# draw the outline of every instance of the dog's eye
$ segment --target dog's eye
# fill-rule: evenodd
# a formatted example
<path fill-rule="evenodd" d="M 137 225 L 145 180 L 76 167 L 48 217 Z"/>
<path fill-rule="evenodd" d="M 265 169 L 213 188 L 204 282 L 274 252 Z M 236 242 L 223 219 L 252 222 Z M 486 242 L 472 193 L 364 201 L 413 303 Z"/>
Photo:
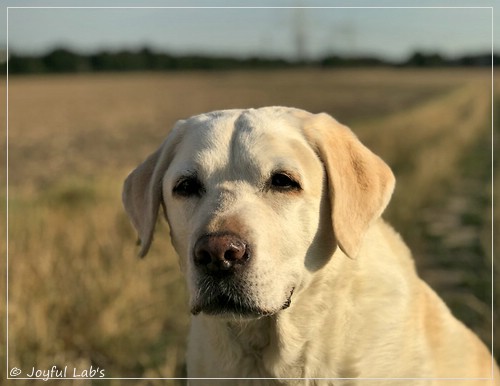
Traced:
<path fill-rule="evenodd" d="M 301 190 L 300 184 L 294 179 L 290 176 L 281 172 L 279 172 L 272 175 L 270 182 L 271 189 L 280 191 L 297 190 Z"/>
<path fill-rule="evenodd" d="M 189 177 L 185 177 L 180 179 L 174 187 L 173 190 L 174 195 L 183 197 L 200 196 L 204 191 L 203 185 L 201 183 L 196 177 L 193 176 Z"/>

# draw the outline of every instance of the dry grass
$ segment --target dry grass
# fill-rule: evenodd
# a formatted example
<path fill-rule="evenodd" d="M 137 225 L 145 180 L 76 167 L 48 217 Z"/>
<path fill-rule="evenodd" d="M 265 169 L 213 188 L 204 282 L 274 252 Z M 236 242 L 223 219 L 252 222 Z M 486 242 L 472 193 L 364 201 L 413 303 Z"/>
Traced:
<path fill-rule="evenodd" d="M 414 71 L 402 70 L 358 70 L 100 75 L 9 78 L 9 367 L 19 367 L 26 373 L 33 366 L 47 368 L 53 365 L 83 368 L 91 366 L 104 368 L 108 377 L 168 377 L 181 372 L 188 316 L 184 283 L 164 223 L 158 231 L 152 251 L 145 260 L 136 259 L 135 236 L 121 208 L 120 195 L 122 181 L 128 172 L 160 143 L 175 120 L 212 109 L 269 105 L 291 105 L 314 111 L 327 111 L 352 127 L 368 145 L 385 158 L 396 170 L 398 187 L 387 215 L 414 249 L 423 273 L 457 306 L 456 310 L 488 341 L 489 311 L 488 302 L 489 274 L 488 197 L 481 196 L 488 187 L 489 180 L 482 171 L 488 167 L 488 158 L 479 162 L 478 154 L 488 154 L 491 87 L 488 72 L 457 70 Z M 458 218 L 456 228 L 446 228 L 441 218 L 429 215 L 461 198 L 477 203 L 478 218 L 472 230 L 470 222 L 459 223 L 471 208 L 455 205 L 442 216 Z M 452 246 L 453 253 L 467 252 L 457 267 L 450 263 L 436 245 L 449 246 L 448 236 L 465 228 L 474 239 L 466 245 Z M 482 249 L 468 253 L 477 238 L 481 241 Z M 463 189 L 466 179 L 479 189 Z M 447 280 L 451 275 L 457 279 L 450 286 Z M 6 273 L 3 265 L 0 273 L 3 281 Z M 31 384 L 28 379 L 17 384 Z"/>

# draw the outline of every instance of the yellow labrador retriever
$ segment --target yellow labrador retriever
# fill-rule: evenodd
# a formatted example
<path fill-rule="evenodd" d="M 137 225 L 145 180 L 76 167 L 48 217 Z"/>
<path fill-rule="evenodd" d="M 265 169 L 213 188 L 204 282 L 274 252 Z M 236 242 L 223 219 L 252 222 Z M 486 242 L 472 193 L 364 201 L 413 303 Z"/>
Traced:
<path fill-rule="evenodd" d="M 498 369 L 487 349 L 474 334 L 453 316 L 443 302 L 417 275 L 410 252 L 397 233 L 380 218 L 394 189 L 394 175 L 382 160 L 361 144 L 351 131 L 326 114 L 313 114 L 293 108 L 268 107 L 257 109 L 215 111 L 178 122 L 163 144 L 128 176 L 124 186 L 123 199 L 126 210 L 139 234 L 142 244 L 140 255 L 145 256 L 151 244 L 158 212 L 161 205 L 170 224 L 172 242 L 181 259 L 181 266 L 187 278 L 192 316 L 187 357 L 187 369 L 189 378 L 234 378 L 223 384 L 288 385 L 500 385 Z M 202 385 L 222 385 L 223 379 L 196 380 Z"/>

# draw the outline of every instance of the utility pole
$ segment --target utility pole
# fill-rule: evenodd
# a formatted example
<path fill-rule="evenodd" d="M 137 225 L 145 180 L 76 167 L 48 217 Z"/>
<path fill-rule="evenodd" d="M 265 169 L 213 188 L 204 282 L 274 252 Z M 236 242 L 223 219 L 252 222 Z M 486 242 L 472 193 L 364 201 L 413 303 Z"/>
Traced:
<path fill-rule="evenodd" d="M 297 62 L 304 62 L 307 58 L 307 26 L 305 10 L 304 8 L 294 8 L 293 18 L 292 23 L 292 29 L 295 49 L 296 57 Z"/>

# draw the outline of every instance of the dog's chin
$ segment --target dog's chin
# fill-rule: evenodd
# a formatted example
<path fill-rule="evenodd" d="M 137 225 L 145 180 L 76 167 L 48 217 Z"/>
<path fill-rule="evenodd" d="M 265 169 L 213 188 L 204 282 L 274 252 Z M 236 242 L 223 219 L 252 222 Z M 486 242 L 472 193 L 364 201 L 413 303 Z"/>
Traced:
<path fill-rule="evenodd" d="M 211 296 L 207 299 L 199 299 L 191 306 L 191 312 L 193 315 L 197 315 L 201 313 L 212 316 L 224 318 L 236 318 L 251 319 L 274 315 L 279 312 L 288 308 L 291 304 L 293 289 L 292 289 L 284 302 L 277 306 L 267 308 L 261 307 L 248 299 L 240 299 L 233 296 L 230 297 L 225 295 Z"/>

